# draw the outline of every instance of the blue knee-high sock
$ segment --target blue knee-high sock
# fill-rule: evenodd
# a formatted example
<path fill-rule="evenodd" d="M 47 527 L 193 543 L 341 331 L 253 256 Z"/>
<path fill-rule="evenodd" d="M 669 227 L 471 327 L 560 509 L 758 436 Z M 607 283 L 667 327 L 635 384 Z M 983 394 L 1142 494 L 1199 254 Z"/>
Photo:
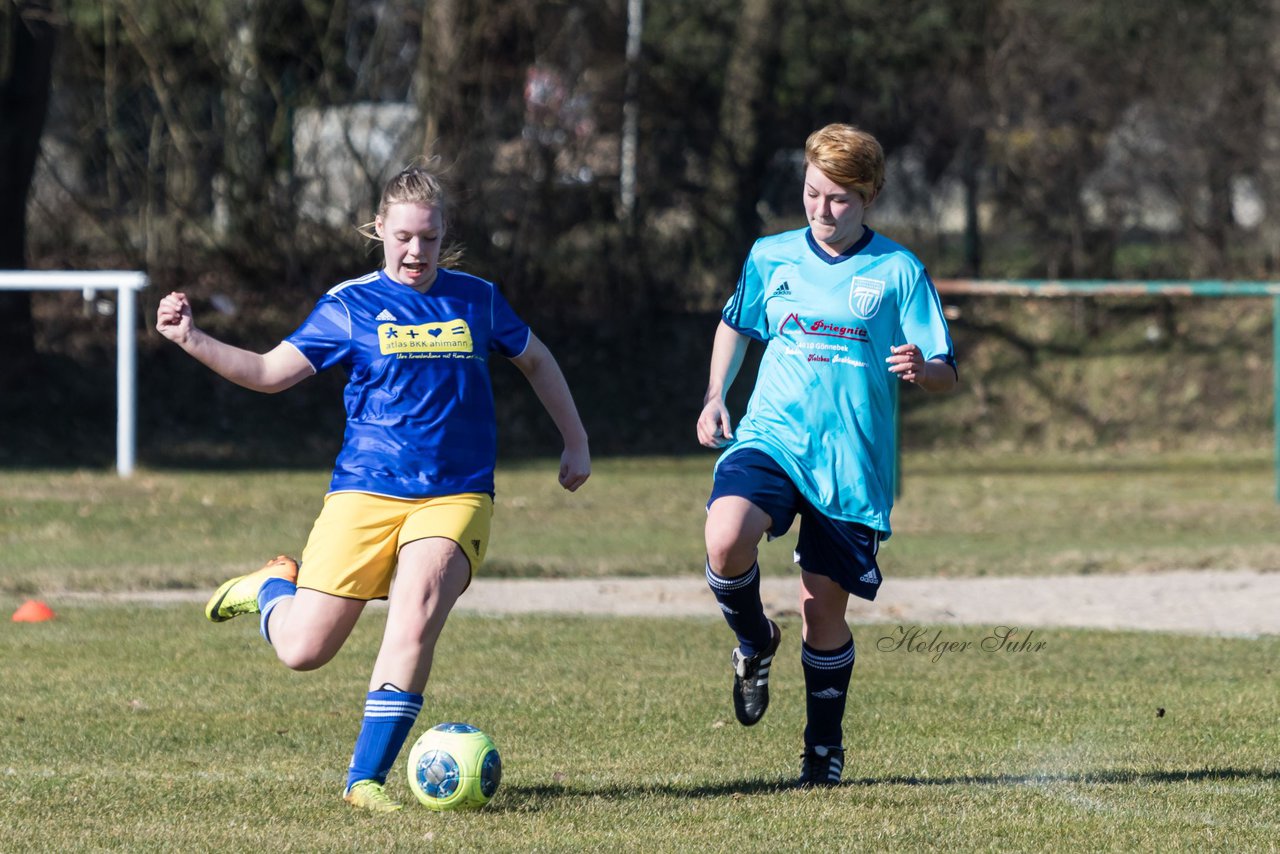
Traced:
<path fill-rule="evenodd" d="M 720 607 L 729 626 L 737 637 L 742 655 L 750 657 L 768 645 L 772 632 L 769 621 L 765 615 L 760 594 L 760 570 L 757 562 L 742 576 L 727 578 L 715 573 L 707 562 L 706 577 L 708 584 Z"/>
<path fill-rule="evenodd" d="M 802 662 L 806 691 L 807 724 L 804 733 L 805 746 L 842 747 L 842 723 L 855 655 L 853 638 L 836 650 L 819 651 L 802 642 Z"/>
<path fill-rule="evenodd" d="M 296 583 L 282 578 L 270 578 L 259 588 L 258 599 L 260 615 L 260 633 L 268 644 L 272 644 L 268 628 L 270 615 L 276 606 L 284 599 L 293 597 L 296 593 Z"/>
<path fill-rule="evenodd" d="M 357 739 L 348 773 L 347 790 L 355 783 L 365 779 L 384 783 L 388 773 L 410 732 L 422 707 L 423 695 L 393 690 L 370 691 L 367 696 L 362 727 Z"/>

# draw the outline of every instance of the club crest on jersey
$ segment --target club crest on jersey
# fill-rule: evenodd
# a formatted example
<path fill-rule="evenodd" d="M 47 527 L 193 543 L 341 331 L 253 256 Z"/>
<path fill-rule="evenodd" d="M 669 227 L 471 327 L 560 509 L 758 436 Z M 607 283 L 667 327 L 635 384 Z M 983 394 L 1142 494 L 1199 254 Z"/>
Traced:
<path fill-rule="evenodd" d="M 408 357 L 419 357 L 444 356 L 454 354 L 469 354 L 473 352 L 473 341 L 471 331 L 466 321 L 459 318 L 438 322 L 413 325 L 382 323 L 377 328 L 380 351 L 383 355 L 404 355 Z"/>
<path fill-rule="evenodd" d="M 849 302 L 850 309 L 857 318 L 864 320 L 869 320 L 876 314 L 880 306 L 885 286 L 885 281 L 856 276 L 852 279 Z"/>

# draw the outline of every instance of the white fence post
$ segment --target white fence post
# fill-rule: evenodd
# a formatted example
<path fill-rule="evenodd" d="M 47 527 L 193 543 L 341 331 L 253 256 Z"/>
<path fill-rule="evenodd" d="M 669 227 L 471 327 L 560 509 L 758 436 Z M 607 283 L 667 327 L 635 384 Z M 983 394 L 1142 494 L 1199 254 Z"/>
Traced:
<path fill-rule="evenodd" d="M 134 471 L 136 438 L 136 340 L 137 292 L 149 284 L 148 276 L 140 272 L 126 271 L 0 271 L 0 290 L 27 290 L 31 291 L 70 290 L 90 291 L 103 290 L 117 290 L 117 398 L 116 469 L 120 477 L 130 477 Z"/>
<path fill-rule="evenodd" d="M 120 477 L 130 477 L 134 471 L 136 435 L 136 344 L 135 336 L 136 293 L 133 288 L 123 287 L 118 291 L 117 324 L 117 470 Z"/>

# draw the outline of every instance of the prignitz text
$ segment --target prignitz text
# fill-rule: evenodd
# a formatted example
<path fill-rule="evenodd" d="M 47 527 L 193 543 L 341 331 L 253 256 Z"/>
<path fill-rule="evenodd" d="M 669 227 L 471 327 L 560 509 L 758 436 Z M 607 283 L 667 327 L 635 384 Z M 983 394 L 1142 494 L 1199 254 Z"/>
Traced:
<path fill-rule="evenodd" d="M 1035 631 L 1030 629 L 1024 635 L 1018 627 L 998 626 L 979 640 L 946 637 L 943 629 L 928 629 L 917 626 L 898 626 L 895 630 L 877 641 L 877 649 L 882 652 L 903 652 L 927 655 L 936 664 L 946 655 L 954 653 L 978 652 L 990 654 L 1011 654 L 1043 651 L 1047 646 L 1047 641 L 1034 639 Z"/>

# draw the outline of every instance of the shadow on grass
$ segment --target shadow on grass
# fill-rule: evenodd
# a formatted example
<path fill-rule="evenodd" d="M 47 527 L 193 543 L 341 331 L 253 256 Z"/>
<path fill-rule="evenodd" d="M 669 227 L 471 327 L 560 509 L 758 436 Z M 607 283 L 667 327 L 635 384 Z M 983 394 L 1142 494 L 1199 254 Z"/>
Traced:
<path fill-rule="evenodd" d="M 996 786 L 1033 786 L 1064 783 L 1093 784 L 1110 784 L 1198 782 L 1208 780 L 1221 781 L 1239 779 L 1280 781 L 1280 770 L 1220 768 L 1201 769 L 1139 772 L 1115 770 L 1107 771 L 1087 771 L 1075 773 L 1012 775 L 972 775 L 941 777 L 896 776 L 875 778 L 871 777 L 845 781 L 845 785 L 873 786 L 878 785 L 938 786 L 963 785 Z"/>
<path fill-rule="evenodd" d="M 1062 784 L 1153 784 L 1237 780 L 1280 781 L 1280 770 L 1221 768 L 1206 768 L 1147 772 L 1114 770 L 1090 771 L 1056 774 L 998 775 L 963 775 L 932 777 L 900 776 L 868 777 L 846 780 L 839 788 L 882 786 L 1038 786 Z M 566 798 L 626 801 L 649 797 L 716 798 L 752 795 L 784 794 L 798 791 L 793 777 L 780 778 L 753 778 L 707 786 L 686 786 L 656 783 L 651 785 L 609 785 L 590 787 L 571 785 L 512 785 L 504 787 L 502 800 L 492 806 L 502 812 L 533 812 Z"/>
<path fill-rule="evenodd" d="M 657 783 L 653 784 L 582 786 L 569 783 L 562 785 L 504 785 L 502 802 L 493 804 L 500 812 L 526 812 L 537 811 L 553 803 L 567 798 L 582 799 L 601 799 L 613 801 L 627 801 L 650 797 L 714 798 L 741 795 L 771 794 L 794 790 L 794 778 L 758 778 L 707 786 L 685 786 Z"/>

